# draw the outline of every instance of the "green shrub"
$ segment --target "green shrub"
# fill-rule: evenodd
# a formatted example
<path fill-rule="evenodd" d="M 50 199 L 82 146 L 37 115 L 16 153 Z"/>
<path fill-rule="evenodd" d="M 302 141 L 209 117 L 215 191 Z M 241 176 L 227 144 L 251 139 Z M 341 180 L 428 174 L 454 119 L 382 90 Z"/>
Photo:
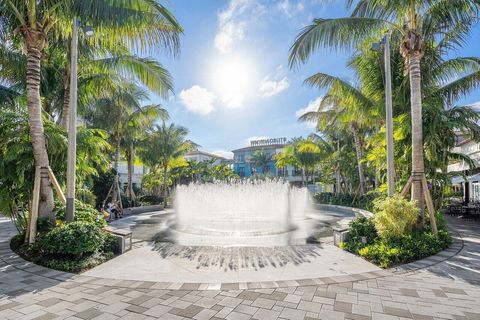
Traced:
<path fill-rule="evenodd" d="M 45 259 L 40 263 L 46 267 L 58 270 L 69 272 L 73 272 L 77 273 L 94 267 L 110 259 L 114 255 L 110 254 L 96 254 L 88 256 L 77 259 L 55 258 Z"/>
<path fill-rule="evenodd" d="M 379 235 L 383 238 L 390 237 L 397 237 L 403 235 L 411 230 L 417 220 L 419 214 L 419 210 L 415 205 L 415 203 L 407 200 L 399 196 L 394 196 L 389 198 L 376 200 L 374 203 L 375 209 L 375 214 L 374 218 L 375 226 Z"/>
<path fill-rule="evenodd" d="M 101 227 L 106 224 L 106 222 L 101 214 L 92 206 L 88 204 L 82 202 L 76 199 L 75 202 L 75 210 L 74 221 L 92 223 L 97 225 Z M 60 202 L 56 202 L 56 212 L 57 210 L 56 216 L 58 220 L 65 221 L 65 212 L 66 208 Z"/>
<path fill-rule="evenodd" d="M 16 234 L 15 236 L 11 238 L 10 245 L 11 249 L 14 251 L 15 251 L 23 245 L 25 241 L 25 235 L 23 234 Z"/>
<path fill-rule="evenodd" d="M 450 236 L 446 230 L 439 230 L 438 234 L 438 238 L 427 229 L 422 230 L 416 230 L 412 233 L 403 235 L 399 237 L 390 237 L 386 239 L 379 239 L 374 243 L 366 246 L 358 250 L 358 254 L 367 260 L 378 265 L 383 268 L 391 267 L 392 265 L 414 261 L 433 255 L 449 247 L 452 240 Z"/>
<path fill-rule="evenodd" d="M 66 224 L 57 227 L 45 235 L 45 236 L 42 240 L 42 246 L 45 251 L 50 254 L 58 254 L 71 255 L 79 257 L 87 253 L 93 253 L 98 251 L 103 245 L 104 238 L 100 229 L 97 225 L 90 223 L 78 221 Z"/>
<path fill-rule="evenodd" d="M 400 249 L 395 247 L 391 247 L 388 243 L 378 242 L 363 248 L 358 251 L 358 254 L 362 257 L 378 265 L 383 268 L 387 268 L 394 263 L 398 263 L 400 259 L 399 260 L 400 253 Z"/>
<path fill-rule="evenodd" d="M 319 203 L 346 206 L 358 208 L 370 211 L 372 211 L 373 207 L 373 201 L 383 195 L 376 192 L 369 192 L 363 196 L 359 196 L 352 194 L 342 193 L 338 194 L 323 192 L 321 193 L 316 193 L 314 196 L 315 200 Z"/>
<path fill-rule="evenodd" d="M 348 240 L 342 245 L 344 249 L 353 253 L 357 253 L 359 249 L 363 248 L 366 244 L 362 242 L 362 237 L 365 237 L 367 243 L 371 243 L 375 241 L 378 237 L 378 235 L 372 218 L 361 217 L 354 220 L 350 223 L 350 228 L 348 236 Z"/>
<path fill-rule="evenodd" d="M 37 223 L 37 232 L 41 234 L 44 234 L 48 232 L 54 228 L 55 226 L 55 221 L 53 221 L 48 217 L 39 217 Z"/>
<path fill-rule="evenodd" d="M 112 253 L 118 252 L 118 244 L 117 237 L 108 232 L 102 232 L 103 240 L 103 244 L 101 250 L 102 252 L 107 253 Z"/>
<path fill-rule="evenodd" d="M 157 205 L 163 203 L 163 197 L 154 195 L 144 195 L 137 198 L 136 201 L 142 205 L 148 206 L 151 205 Z"/>

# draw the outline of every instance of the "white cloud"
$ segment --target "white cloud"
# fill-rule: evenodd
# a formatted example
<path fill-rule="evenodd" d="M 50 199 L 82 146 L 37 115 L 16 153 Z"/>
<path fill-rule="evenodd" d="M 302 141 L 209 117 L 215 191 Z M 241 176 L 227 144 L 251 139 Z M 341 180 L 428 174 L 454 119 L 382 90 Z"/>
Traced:
<path fill-rule="evenodd" d="M 260 84 L 259 90 L 259 94 L 263 97 L 268 97 L 276 95 L 285 90 L 289 87 L 289 83 L 288 82 L 287 77 L 283 77 L 280 81 L 271 80 L 269 76 L 266 76 L 262 81 Z"/>
<path fill-rule="evenodd" d="M 277 3 L 277 9 L 281 12 L 287 17 L 291 17 L 297 13 L 302 12 L 305 8 L 304 4 L 301 1 L 296 3 L 297 4 L 293 4 L 288 0 L 284 0 Z"/>
<path fill-rule="evenodd" d="M 310 100 L 307 106 L 303 108 L 297 110 L 295 113 L 296 118 L 298 118 L 308 112 L 317 111 L 323 98 L 323 96 L 321 96 L 313 100 Z M 308 122 L 304 122 L 310 127 L 316 127 L 316 122 L 314 121 L 310 121 Z"/>
<path fill-rule="evenodd" d="M 222 26 L 218 32 L 215 37 L 215 47 L 223 54 L 228 53 L 232 51 L 233 44 L 244 39 L 245 29 L 246 24 L 243 22 L 228 22 Z"/>
<path fill-rule="evenodd" d="M 221 150 L 217 150 L 219 151 L 213 151 L 212 153 L 219 156 L 223 157 L 227 159 L 233 159 L 233 152 L 229 151 Z"/>
<path fill-rule="evenodd" d="M 214 111 L 214 103 L 216 99 L 215 95 L 206 89 L 199 86 L 199 85 L 195 85 L 190 88 L 182 90 L 179 95 L 182 103 L 188 111 L 195 113 L 206 115 Z"/>
<path fill-rule="evenodd" d="M 258 94 L 263 97 L 270 97 L 278 94 L 287 89 L 290 85 L 285 74 L 284 70 L 282 65 L 277 67 L 274 75 L 268 75 L 264 77 L 259 86 L 258 90 Z"/>
<path fill-rule="evenodd" d="M 262 5 L 255 1 L 251 0 L 230 0 L 228 8 L 218 13 L 217 16 L 219 27 L 214 41 L 215 46 L 222 55 L 233 51 L 233 47 L 245 38 L 245 32 L 249 24 L 248 23 L 259 17 L 264 11 L 263 5 Z"/>

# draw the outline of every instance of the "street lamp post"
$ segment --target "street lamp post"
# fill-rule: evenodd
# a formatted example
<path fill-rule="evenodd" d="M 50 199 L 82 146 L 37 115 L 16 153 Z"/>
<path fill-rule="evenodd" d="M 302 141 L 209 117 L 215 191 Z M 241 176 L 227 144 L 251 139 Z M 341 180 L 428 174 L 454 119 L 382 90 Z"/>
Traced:
<path fill-rule="evenodd" d="M 372 44 L 371 49 L 375 51 L 380 51 L 381 46 L 383 45 L 384 51 L 385 82 L 386 115 L 386 129 L 387 151 L 387 176 L 388 196 L 390 197 L 395 194 L 395 180 L 394 157 L 393 125 L 392 112 L 392 98 L 390 54 L 390 37 L 388 33 L 380 42 Z"/>
<path fill-rule="evenodd" d="M 74 204 L 75 196 L 76 170 L 76 133 L 77 111 L 77 70 L 78 48 L 78 35 L 79 27 L 82 26 L 77 17 L 73 17 L 73 28 L 71 48 L 70 100 L 69 110 L 70 109 L 68 132 L 68 145 L 67 168 L 67 186 L 66 209 L 66 214 L 65 218 L 67 222 L 72 222 L 74 219 L 75 203 Z M 87 37 L 93 35 L 93 29 L 90 27 L 84 27 L 84 32 Z"/>

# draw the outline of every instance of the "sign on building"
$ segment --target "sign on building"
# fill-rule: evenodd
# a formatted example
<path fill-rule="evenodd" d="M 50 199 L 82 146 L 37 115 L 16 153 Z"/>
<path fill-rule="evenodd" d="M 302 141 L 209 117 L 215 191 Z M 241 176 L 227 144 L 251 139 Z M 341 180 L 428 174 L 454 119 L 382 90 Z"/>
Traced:
<path fill-rule="evenodd" d="M 282 138 L 273 138 L 258 140 L 254 140 L 250 141 L 252 147 L 255 146 L 264 146 L 282 144 L 286 144 L 287 140 L 288 139 L 284 137 Z"/>

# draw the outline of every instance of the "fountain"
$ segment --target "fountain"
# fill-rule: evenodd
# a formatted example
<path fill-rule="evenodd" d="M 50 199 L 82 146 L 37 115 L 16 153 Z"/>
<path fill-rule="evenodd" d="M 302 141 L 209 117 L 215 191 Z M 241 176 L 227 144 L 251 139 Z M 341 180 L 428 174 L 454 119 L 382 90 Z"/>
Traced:
<path fill-rule="evenodd" d="M 187 245 L 234 246 L 275 246 L 288 245 L 298 238 L 305 240 L 309 233 L 309 225 L 305 223 L 307 214 L 313 210 L 313 203 L 306 188 L 291 188 L 289 183 L 279 180 L 243 180 L 231 182 L 219 182 L 207 184 L 194 184 L 178 186 L 175 193 L 174 205 L 176 214 L 175 223 L 172 227 L 176 243 Z"/>

